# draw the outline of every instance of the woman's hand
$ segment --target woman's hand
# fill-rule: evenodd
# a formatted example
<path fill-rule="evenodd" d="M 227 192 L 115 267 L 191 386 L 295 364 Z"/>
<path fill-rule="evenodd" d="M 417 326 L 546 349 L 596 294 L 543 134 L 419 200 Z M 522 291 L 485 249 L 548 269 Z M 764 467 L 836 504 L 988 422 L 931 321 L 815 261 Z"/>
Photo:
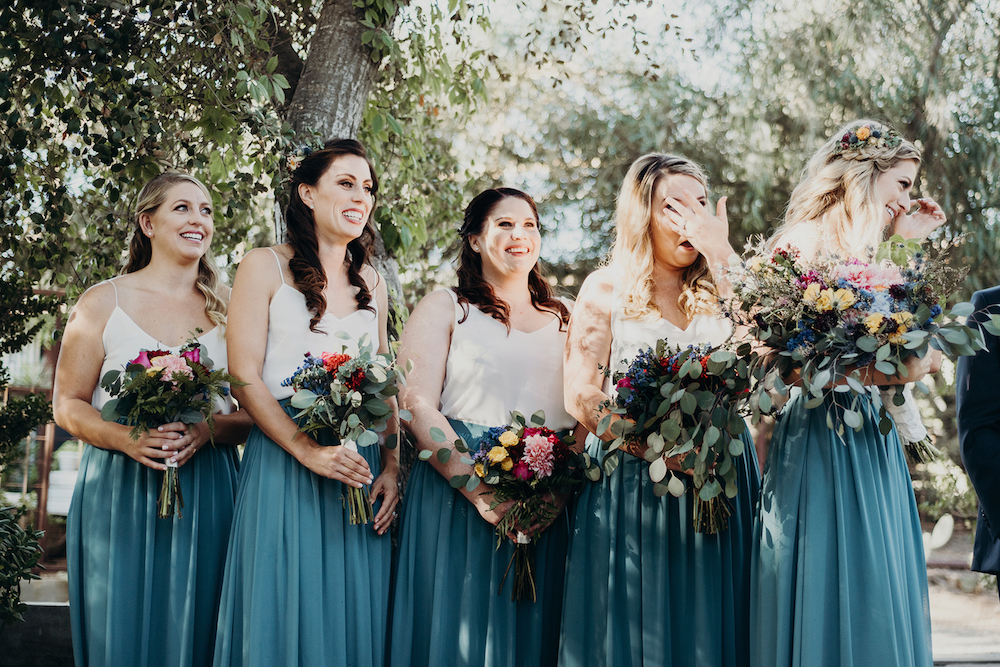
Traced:
<path fill-rule="evenodd" d="M 685 190 L 680 200 L 672 198 L 666 200 L 670 207 L 667 211 L 668 218 L 673 224 L 675 232 L 688 242 L 706 258 L 714 276 L 716 266 L 720 264 L 727 266 L 729 257 L 735 253 L 728 240 L 729 228 L 726 206 L 727 197 L 722 197 L 717 202 L 715 216 L 711 215 L 706 207 L 690 192 Z"/>
<path fill-rule="evenodd" d="M 921 198 L 913 202 L 919 205 L 919 209 L 914 213 L 897 216 L 893 222 L 892 232 L 901 236 L 906 239 L 924 239 L 933 231 L 944 224 L 947 220 L 942 208 L 931 198 Z"/>
<path fill-rule="evenodd" d="M 187 426 L 179 421 L 161 426 L 154 430 L 143 432 L 136 441 L 127 436 L 124 444 L 120 447 L 120 451 L 141 464 L 156 470 L 164 471 L 167 467 L 163 460 L 173 457 L 176 452 L 176 443 L 184 437 Z"/>
<path fill-rule="evenodd" d="M 175 422 L 158 427 L 158 432 L 177 433 L 180 438 L 173 438 L 163 443 L 162 447 L 166 456 L 179 467 L 184 465 L 204 444 L 210 440 L 210 430 L 206 421 L 202 421 L 195 424 L 189 425 L 179 422 Z"/>
<path fill-rule="evenodd" d="M 370 498 L 373 505 L 378 497 L 382 497 L 382 503 L 375 517 L 373 528 L 380 536 L 386 532 L 397 515 L 396 508 L 400 499 L 398 482 L 399 468 L 395 461 L 385 466 L 379 476 L 374 480 L 370 492 Z"/>
<path fill-rule="evenodd" d="M 357 452 L 343 445 L 335 446 L 322 446 L 315 444 L 311 447 L 306 448 L 299 460 L 305 466 L 313 472 L 323 477 L 337 480 L 343 483 L 356 488 L 361 488 L 366 484 L 371 484 L 373 480 L 370 468 L 366 460 Z"/>

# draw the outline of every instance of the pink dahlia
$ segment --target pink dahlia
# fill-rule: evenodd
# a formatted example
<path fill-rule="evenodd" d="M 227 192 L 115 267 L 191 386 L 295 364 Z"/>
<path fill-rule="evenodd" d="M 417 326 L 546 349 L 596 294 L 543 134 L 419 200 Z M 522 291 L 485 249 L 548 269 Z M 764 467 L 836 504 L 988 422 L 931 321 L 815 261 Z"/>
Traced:
<path fill-rule="evenodd" d="M 552 475 L 554 460 L 553 447 L 549 438 L 543 435 L 534 434 L 524 437 L 524 452 L 522 461 L 526 461 L 539 479 Z"/>
<path fill-rule="evenodd" d="M 178 373 L 190 379 L 194 378 L 193 374 L 187 363 L 186 358 L 171 354 L 167 354 L 155 358 L 151 360 L 151 368 L 158 369 L 163 369 L 165 372 L 161 375 L 161 379 L 166 382 L 172 381 L 174 374 Z"/>

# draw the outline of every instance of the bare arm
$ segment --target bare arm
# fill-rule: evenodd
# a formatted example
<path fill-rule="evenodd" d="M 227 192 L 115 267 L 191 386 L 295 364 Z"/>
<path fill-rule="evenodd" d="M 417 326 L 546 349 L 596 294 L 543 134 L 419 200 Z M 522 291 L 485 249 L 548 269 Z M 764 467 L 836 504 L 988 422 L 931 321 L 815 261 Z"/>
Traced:
<path fill-rule="evenodd" d="M 436 451 L 448 447 L 459 437 L 439 409 L 454 322 L 454 302 L 445 291 L 437 291 L 425 297 L 413 311 L 402 334 L 398 361 L 404 367 L 409 360 L 413 365 L 405 387 L 401 387 L 400 399 L 403 407 L 411 412 L 412 418 L 406 426 L 416 440 L 418 450 Z M 482 484 L 470 493 L 464 487 L 459 490 L 485 520 L 495 526 L 511 506 L 505 503 L 494 510 L 488 509 L 494 498 L 489 487 Z M 441 463 L 435 454 L 428 461 L 446 480 L 458 475 L 475 474 L 470 465 L 462 463 L 459 456 L 452 455 L 446 463 Z M 437 443 L 430 435 L 431 429 L 436 427 L 445 433 L 446 443 Z"/>
<path fill-rule="evenodd" d="M 609 365 L 612 338 L 611 327 L 611 313 L 613 305 L 613 276 L 610 270 L 598 270 L 586 279 L 581 289 L 569 324 L 564 361 L 564 399 L 567 412 L 574 417 L 590 432 L 596 434 L 598 422 L 608 412 L 599 410 L 598 406 L 609 397 L 603 392 L 604 376 L 599 367 Z M 600 436 L 606 440 L 614 439 L 609 430 Z"/>
<path fill-rule="evenodd" d="M 66 327 L 55 375 L 53 394 L 54 417 L 57 424 L 76 437 L 98 448 L 122 452 L 146 466 L 159 470 L 166 470 L 163 459 L 174 456 L 177 450 L 188 445 L 187 427 L 179 423 L 165 425 L 152 432 L 145 432 L 135 441 L 129 436 L 131 427 L 103 420 L 91 403 L 105 356 L 102 334 L 115 304 L 112 285 L 100 285 L 86 292 L 73 309 Z"/>
<path fill-rule="evenodd" d="M 364 458 L 344 447 L 322 447 L 312 438 L 298 430 L 297 426 L 265 386 L 261 378 L 267 340 L 270 301 L 282 283 L 271 251 L 267 249 L 256 249 L 247 254 L 240 266 L 235 277 L 228 317 L 227 344 L 229 359 L 228 367 L 231 374 L 246 385 L 233 389 L 234 395 L 253 420 L 265 434 L 310 470 L 321 476 L 335 479 L 358 488 L 372 481 L 371 472 Z"/>
<path fill-rule="evenodd" d="M 397 446 L 391 449 L 380 442 L 382 467 L 382 471 L 373 483 L 370 493 L 372 499 L 381 496 L 383 501 L 374 520 L 373 529 L 381 535 L 387 530 L 392 522 L 399 499 L 399 447 L 397 441 Z M 378 352 L 388 354 L 390 351 L 388 333 L 388 303 L 386 282 L 372 270 L 371 279 L 365 277 L 369 285 L 375 283 L 375 296 L 378 308 L 379 345 Z M 384 436 L 398 434 L 399 422 L 397 400 L 393 397 L 388 402 L 392 409 L 392 417 L 389 421 Z"/>

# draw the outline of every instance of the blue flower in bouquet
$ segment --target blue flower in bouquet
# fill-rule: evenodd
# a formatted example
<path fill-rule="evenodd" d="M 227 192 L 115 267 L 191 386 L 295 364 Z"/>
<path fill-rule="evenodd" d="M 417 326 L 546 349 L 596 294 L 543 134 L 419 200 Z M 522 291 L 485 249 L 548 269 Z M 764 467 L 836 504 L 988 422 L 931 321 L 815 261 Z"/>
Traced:
<path fill-rule="evenodd" d="M 787 350 L 793 353 L 797 352 L 803 356 L 810 356 L 815 349 L 814 345 L 816 337 L 814 332 L 808 328 L 804 328 L 790 339 L 787 344 Z M 800 322 L 800 326 L 804 326 L 806 323 Z"/>
<path fill-rule="evenodd" d="M 886 316 L 888 316 L 895 312 L 893 300 L 887 292 L 878 292 L 873 296 L 870 309 L 870 312 L 876 312 Z"/>

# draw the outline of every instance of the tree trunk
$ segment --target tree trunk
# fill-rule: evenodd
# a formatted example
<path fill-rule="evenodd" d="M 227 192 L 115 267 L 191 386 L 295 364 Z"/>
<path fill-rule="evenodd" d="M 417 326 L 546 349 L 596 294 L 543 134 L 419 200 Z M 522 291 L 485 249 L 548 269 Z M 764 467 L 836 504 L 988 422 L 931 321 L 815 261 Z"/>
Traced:
<path fill-rule="evenodd" d="M 366 104 L 377 76 L 378 64 L 372 60 L 370 48 L 362 43 L 361 36 L 366 29 L 358 20 L 358 12 L 350 0 L 325 0 L 315 32 L 309 43 L 308 55 L 285 117 L 299 139 L 317 132 L 324 141 L 333 138 L 354 138 L 361 123 Z M 380 236 L 373 250 L 372 264 L 386 280 L 389 287 L 390 306 L 403 303 L 397 262 L 389 256 Z M 279 241 L 284 239 L 284 220 L 280 214 L 276 224 Z M 385 29 L 391 29 L 392 17 Z"/>

